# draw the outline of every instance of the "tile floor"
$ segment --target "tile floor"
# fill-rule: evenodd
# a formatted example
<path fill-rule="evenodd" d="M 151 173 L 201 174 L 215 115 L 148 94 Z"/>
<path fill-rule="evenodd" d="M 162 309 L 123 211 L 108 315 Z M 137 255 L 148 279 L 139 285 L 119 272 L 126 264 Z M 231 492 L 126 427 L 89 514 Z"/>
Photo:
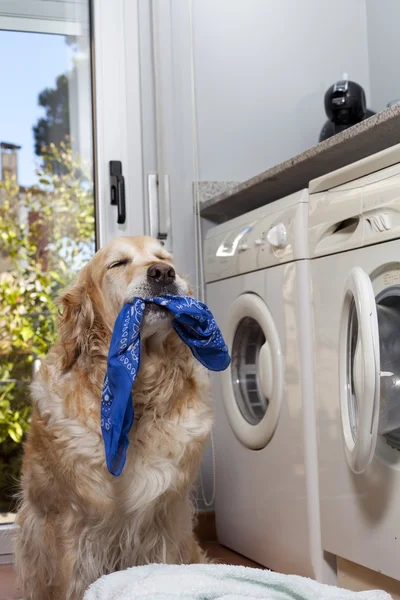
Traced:
<path fill-rule="evenodd" d="M 16 584 L 14 572 L 12 565 L 0 565 L 0 600 L 11 600 L 18 599 L 21 597 L 18 591 Z"/>
<path fill-rule="evenodd" d="M 206 550 L 208 557 L 212 559 L 216 562 L 223 564 L 238 565 L 257 568 L 261 568 L 259 565 L 244 557 L 222 546 L 215 542 L 209 542 L 207 543 L 202 543 L 203 550 Z"/>
<path fill-rule="evenodd" d="M 256 567 L 259 566 L 247 559 L 214 542 L 202 543 L 203 548 L 207 551 L 208 556 L 219 563 Z M 21 597 L 17 588 L 15 578 L 13 567 L 12 565 L 0 565 L 0 600 L 13 600 L 18 599 Z"/>

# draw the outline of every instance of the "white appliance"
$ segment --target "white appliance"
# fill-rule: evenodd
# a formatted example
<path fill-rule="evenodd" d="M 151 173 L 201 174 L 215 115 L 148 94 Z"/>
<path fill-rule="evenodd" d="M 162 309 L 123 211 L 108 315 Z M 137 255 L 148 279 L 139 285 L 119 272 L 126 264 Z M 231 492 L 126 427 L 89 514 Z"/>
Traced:
<path fill-rule="evenodd" d="M 400 239 L 400 145 L 310 183 L 309 232 L 312 275 L 314 326 L 314 344 L 322 543 L 325 550 L 396 579 L 400 579 Z"/>
<path fill-rule="evenodd" d="M 314 408 L 309 267 L 307 248 L 307 233 L 308 191 L 304 190 L 209 230 L 205 243 L 205 264 L 207 301 L 220 325 L 232 357 L 231 368 L 213 379 L 213 391 L 216 408 L 216 516 L 218 539 L 220 543 L 273 570 L 307 576 L 331 583 L 335 581 L 334 571 L 325 560 L 320 543 L 315 414 Z"/>

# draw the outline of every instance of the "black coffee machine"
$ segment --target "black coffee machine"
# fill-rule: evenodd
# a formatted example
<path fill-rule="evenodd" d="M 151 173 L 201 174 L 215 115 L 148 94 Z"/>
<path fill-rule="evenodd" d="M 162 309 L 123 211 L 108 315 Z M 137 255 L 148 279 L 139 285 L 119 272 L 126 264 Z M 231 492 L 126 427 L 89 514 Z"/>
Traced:
<path fill-rule="evenodd" d="M 319 142 L 327 139 L 375 114 L 376 113 L 366 108 L 366 99 L 364 90 L 359 84 L 348 80 L 345 75 L 343 79 L 331 86 L 327 91 L 324 98 L 325 110 L 328 119 L 322 129 L 319 138 Z"/>

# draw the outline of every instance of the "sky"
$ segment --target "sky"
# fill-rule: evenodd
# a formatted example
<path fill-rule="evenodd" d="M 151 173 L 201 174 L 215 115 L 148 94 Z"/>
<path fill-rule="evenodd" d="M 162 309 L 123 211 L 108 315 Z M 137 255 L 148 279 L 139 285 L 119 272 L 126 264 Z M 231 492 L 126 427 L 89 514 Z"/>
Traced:
<path fill-rule="evenodd" d="M 32 128 L 39 118 L 45 114 L 44 109 L 38 106 L 38 94 L 47 87 L 55 87 L 55 82 L 58 75 L 67 72 L 71 63 L 71 52 L 66 44 L 64 36 L 56 35 L 15 32 L 0 30 L 1 81 L 0 86 L 0 141 L 10 142 L 22 146 L 19 152 L 19 161 L 18 165 L 20 185 L 28 186 L 36 182 L 35 168 L 36 156 L 34 152 L 34 140 Z"/>

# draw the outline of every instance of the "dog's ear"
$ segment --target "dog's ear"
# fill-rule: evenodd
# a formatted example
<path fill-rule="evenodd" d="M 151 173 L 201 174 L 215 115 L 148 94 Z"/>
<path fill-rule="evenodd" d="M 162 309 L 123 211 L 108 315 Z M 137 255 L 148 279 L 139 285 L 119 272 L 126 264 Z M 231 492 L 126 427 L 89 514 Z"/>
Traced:
<path fill-rule="evenodd" d="M 91 293 L 92 287 L 85 276 L 85 272 L 81 272 L 76 282 L 65 292 L 61 296 L 59 300 L 62 307 L 59 319 L 59 328 L 60 338 L 64 353 L 62 360 L 62 369 L 69 369 L 82 353 L 88 350 L 89 341 L 92 336 L 90 334 L 95 322 L 95 313 Z"/>

